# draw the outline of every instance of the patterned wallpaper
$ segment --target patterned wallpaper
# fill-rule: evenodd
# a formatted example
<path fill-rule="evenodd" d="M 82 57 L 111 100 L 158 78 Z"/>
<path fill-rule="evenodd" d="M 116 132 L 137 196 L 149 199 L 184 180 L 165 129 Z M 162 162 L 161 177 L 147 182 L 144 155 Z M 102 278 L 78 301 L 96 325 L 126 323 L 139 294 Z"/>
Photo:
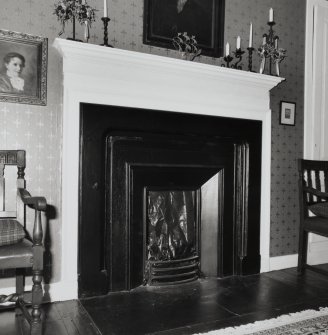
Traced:
<path fill-rule="evenodd" d="M 275 11 L 276 31 L 280 38 L 280 45 L 288 50 L 288 55 L 281 67 L 281 75 L 287 79 L 282 85 L 272 91 L 271 97 L 272 119 L 272 154 L 271 255 L 276 256 L 296 253 L 298 240 L 298 217 L 296 159 L 302 155 L 303 113 L 304 38 L 305 0 L 226 0 L 225 17 L 225 42 L 229 41 L 234 48 L 236 36 L 241 35 L 243 48 L 247 46 L 250 20 L 253 24 L 255 47 L 261 44 L 261 36 L 267 29 L 268 10 L 272 6 Z M 44 36 L 49 38 L 48 81 L 48 103 L 46 107 L 8 103 L 0 103 L 0 149 L 25 149 L 27 153 L 27 165 L 26 174 L 28 188 L 32 194 L 46 196 L 49 203 L 55 207 L 57 215 L 46 223 L 47 241 L 50 251 L 47 264 L 51 271 L 51 280 L 55 283 L 60 277 L 61 207 L 60 187 L 62 114 L 61 61 L 52 46 L 53 40 L 61 29 L 53 13 L 53 0 L 2 1 L 1 0 L 0 28 Z M 174 57 L 178 56 L 176 51 L 149 46 L 142 43 L 143 23 L 143 0 L 109 0 L 108 8 L 111 19 L 109 26 L 110 43 L 119 48 Z M 292 127 L 279 125 L 279 106 L 280 100 L 294 101 L 297 105 L 296 126 Z M 97 21 L 92 25 L 89 43 L 102 44 L 102 24 L 101 20 L 103 0 L 89 0 L 89 4 L 97 8 Z M 201 56 L 197 61 L 214 64 L 221 64 L 217 59 Z M 71 36 L 71 27 L 67 26 L 63 37 Z M 77 27 L 77 35 L 83 37 L 83 28 Z M 257 56 L 253 62 L 258 63 Z"/>

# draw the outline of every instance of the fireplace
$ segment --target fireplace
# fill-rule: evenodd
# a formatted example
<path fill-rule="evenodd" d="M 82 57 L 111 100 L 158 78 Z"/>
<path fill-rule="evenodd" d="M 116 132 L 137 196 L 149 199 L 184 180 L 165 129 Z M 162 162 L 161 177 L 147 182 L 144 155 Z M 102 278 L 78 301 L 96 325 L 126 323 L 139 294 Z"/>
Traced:
<path fill-rule="evenodd" d="M 61 279 L 50 288 L 51 298 L 57 300 L 77 299 L 80 283 L 78 262 L 79 238 L 79 206 L 79 189 L 82 182 L 79 178 L 80 165 L 80 125 L 81 119 L 80 106 L 81 102 L 85 103 L 114 106 L 131 109 L 136 119 L 139 110 L 147 110 L 154 116 L 161 111 L 169 112 L 168 115 L 216 116 L 236 121 L 241 120 L 246 122 L 257 121 L 261 124 L 262 132 L 260 158 L 261 162 L 260 181 L 260 272 L 268 271 L 270 267 L 269 247 L 270 241 L 270 174 L 271 152 L 271 112 L 269 106 L 269 90 L 281 82 L 282 78 L 264 75 L 164 57 L 111 48 L 105 48 L 95 45 L 74 42 L 56 38 L 54 46 L 63 58 L 63 123 L 61 199 L 62 203 L 60 210 L 62 223 L 61 230 L 61 257 L 58 265 L 61 270 Z M 241 162 L 247 147 L 246 143 L 235 151 Z M 124 260 L 123 275 L 125 279 L 127 265 Z M 105 272 L 96 279 L 99 284 Z M 95 230 L 90 239 L 100 232 Z M 95 189 L 102 184 L 92 184 Z M 238 244 L 242 251 L 244 244 Z M 134 132 L 141 129 L 129 129 Z M 112 273 L 120 277 L 121 273 Z M 101 263 L 98 269 L 103 270 Z M 107 213 L 97 213 L 102 216 Z M 238 128 L 245 129 L 245 125 Z M 98 108 L 95 113 L 101 112 Z M 176 190 L 170 188 L 166 191 Z"/>
<path fill-rule="evenodd" d="M 80 207 L 79 262 L 80 296 L 93 296 L 115 291 L 128 290 L 144 285 L 169 285 L 185 283 L 203 277 L 220 277 L 256 273 L 260 272 L 260 235 L 261 153 L 262 122 L 256 121 L 131 108 L 90 104 L 81 104 Z"/>

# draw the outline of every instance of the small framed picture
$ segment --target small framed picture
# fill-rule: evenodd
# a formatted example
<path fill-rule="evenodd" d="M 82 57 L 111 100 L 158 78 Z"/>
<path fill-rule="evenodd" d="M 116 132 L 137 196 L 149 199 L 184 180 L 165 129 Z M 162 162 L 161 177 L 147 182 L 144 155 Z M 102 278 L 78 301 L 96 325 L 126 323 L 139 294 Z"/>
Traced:
<path fill-rule="evenodd" d="M 48 45 L 47 38 L 21 33 L 4 30 L 0 30 L 0 101 L 7 102 L 31 104 L 42 105 L 46 105 L 47 97 L 47 69 Z"/>
<path fill-rule="evenodd" d="M 295 126 L 295 123 L 296 103 L 291 102 L 281 101 L 280 108 L 280 124 L 284 125 Z"/>

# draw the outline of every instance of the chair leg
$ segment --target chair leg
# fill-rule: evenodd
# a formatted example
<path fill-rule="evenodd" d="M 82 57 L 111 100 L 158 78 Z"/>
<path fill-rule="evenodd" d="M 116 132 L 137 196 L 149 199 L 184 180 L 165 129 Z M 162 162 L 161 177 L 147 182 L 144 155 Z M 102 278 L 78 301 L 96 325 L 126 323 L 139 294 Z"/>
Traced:
<path fill-rule="evenodd" d="M 23 294 L 24 290 L 24 269 L 16 269 L 16 295 L 17 293 L 20 297 Z M 16 316 L 18 316 L 22 315 L 22 311 L 20 307 L 18 306 L 18 302 L 16 305 L 15 312 Z"/>
<path fill-rule="evenodd" d="M 41 322 L 36 324 L 32 323 L 31 326 L 31 333 L 29 334 L 34 335 L 42 335 L 42 324 Z"/>
<path fill-rule="evenodd" d="M 40 335 L 42 334 L 42 330 L 41 305 L 43 297 L 43 291 L 41 283 L 42 281 L 42 271 L 38 270 L 33 270 L 32 275 L 33 286 L 32 289 L 32 310 L 31 314 L 32 318 L 31 327 L 31 335 Z"/>
<path fill-rule="evenodd" d="M 299 243 L 299 247 L 298 262 L 298 266 L 297 270 L 299 274 L 303 274 L 305 269 L 305 266 L 307 262 L 307 258 L 308 238 L 308 232 L 302 229 L 300 230 Z"/>

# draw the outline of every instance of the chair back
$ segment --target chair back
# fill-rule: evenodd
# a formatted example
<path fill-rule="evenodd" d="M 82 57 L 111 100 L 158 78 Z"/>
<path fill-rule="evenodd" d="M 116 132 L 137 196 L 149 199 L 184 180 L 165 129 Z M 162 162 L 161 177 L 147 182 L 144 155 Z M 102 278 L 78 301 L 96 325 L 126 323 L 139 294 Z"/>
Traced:
<path fill-rule="evenodd" d="M 299 159 L 299 172 L 300 176 L 299 180 L 300 196 L 300 204 L 303 205 L 304 214 L 307 214 L 307 206 L 317 203 L 327 201 L 327 199 L 322 196 L 320 192 L 328 192 L 328 161 L 309 160 Z"/>
<path fill-rule="evenodd" d="M 17 188 L 25 188 L 25 178 L 24 180 L 26 162 L 24 150 L 0 150 L 0 218 L 16 218 L 22 222 L 24 222 L 24 206 L 21 201 L 19 201 L 17 196 L 16 205 L 16 210 L 6 210 L 6 188 L 5 171 L 5 167 L 11 165 L 17 166 L 17 180 L 16 182 Z"/>

